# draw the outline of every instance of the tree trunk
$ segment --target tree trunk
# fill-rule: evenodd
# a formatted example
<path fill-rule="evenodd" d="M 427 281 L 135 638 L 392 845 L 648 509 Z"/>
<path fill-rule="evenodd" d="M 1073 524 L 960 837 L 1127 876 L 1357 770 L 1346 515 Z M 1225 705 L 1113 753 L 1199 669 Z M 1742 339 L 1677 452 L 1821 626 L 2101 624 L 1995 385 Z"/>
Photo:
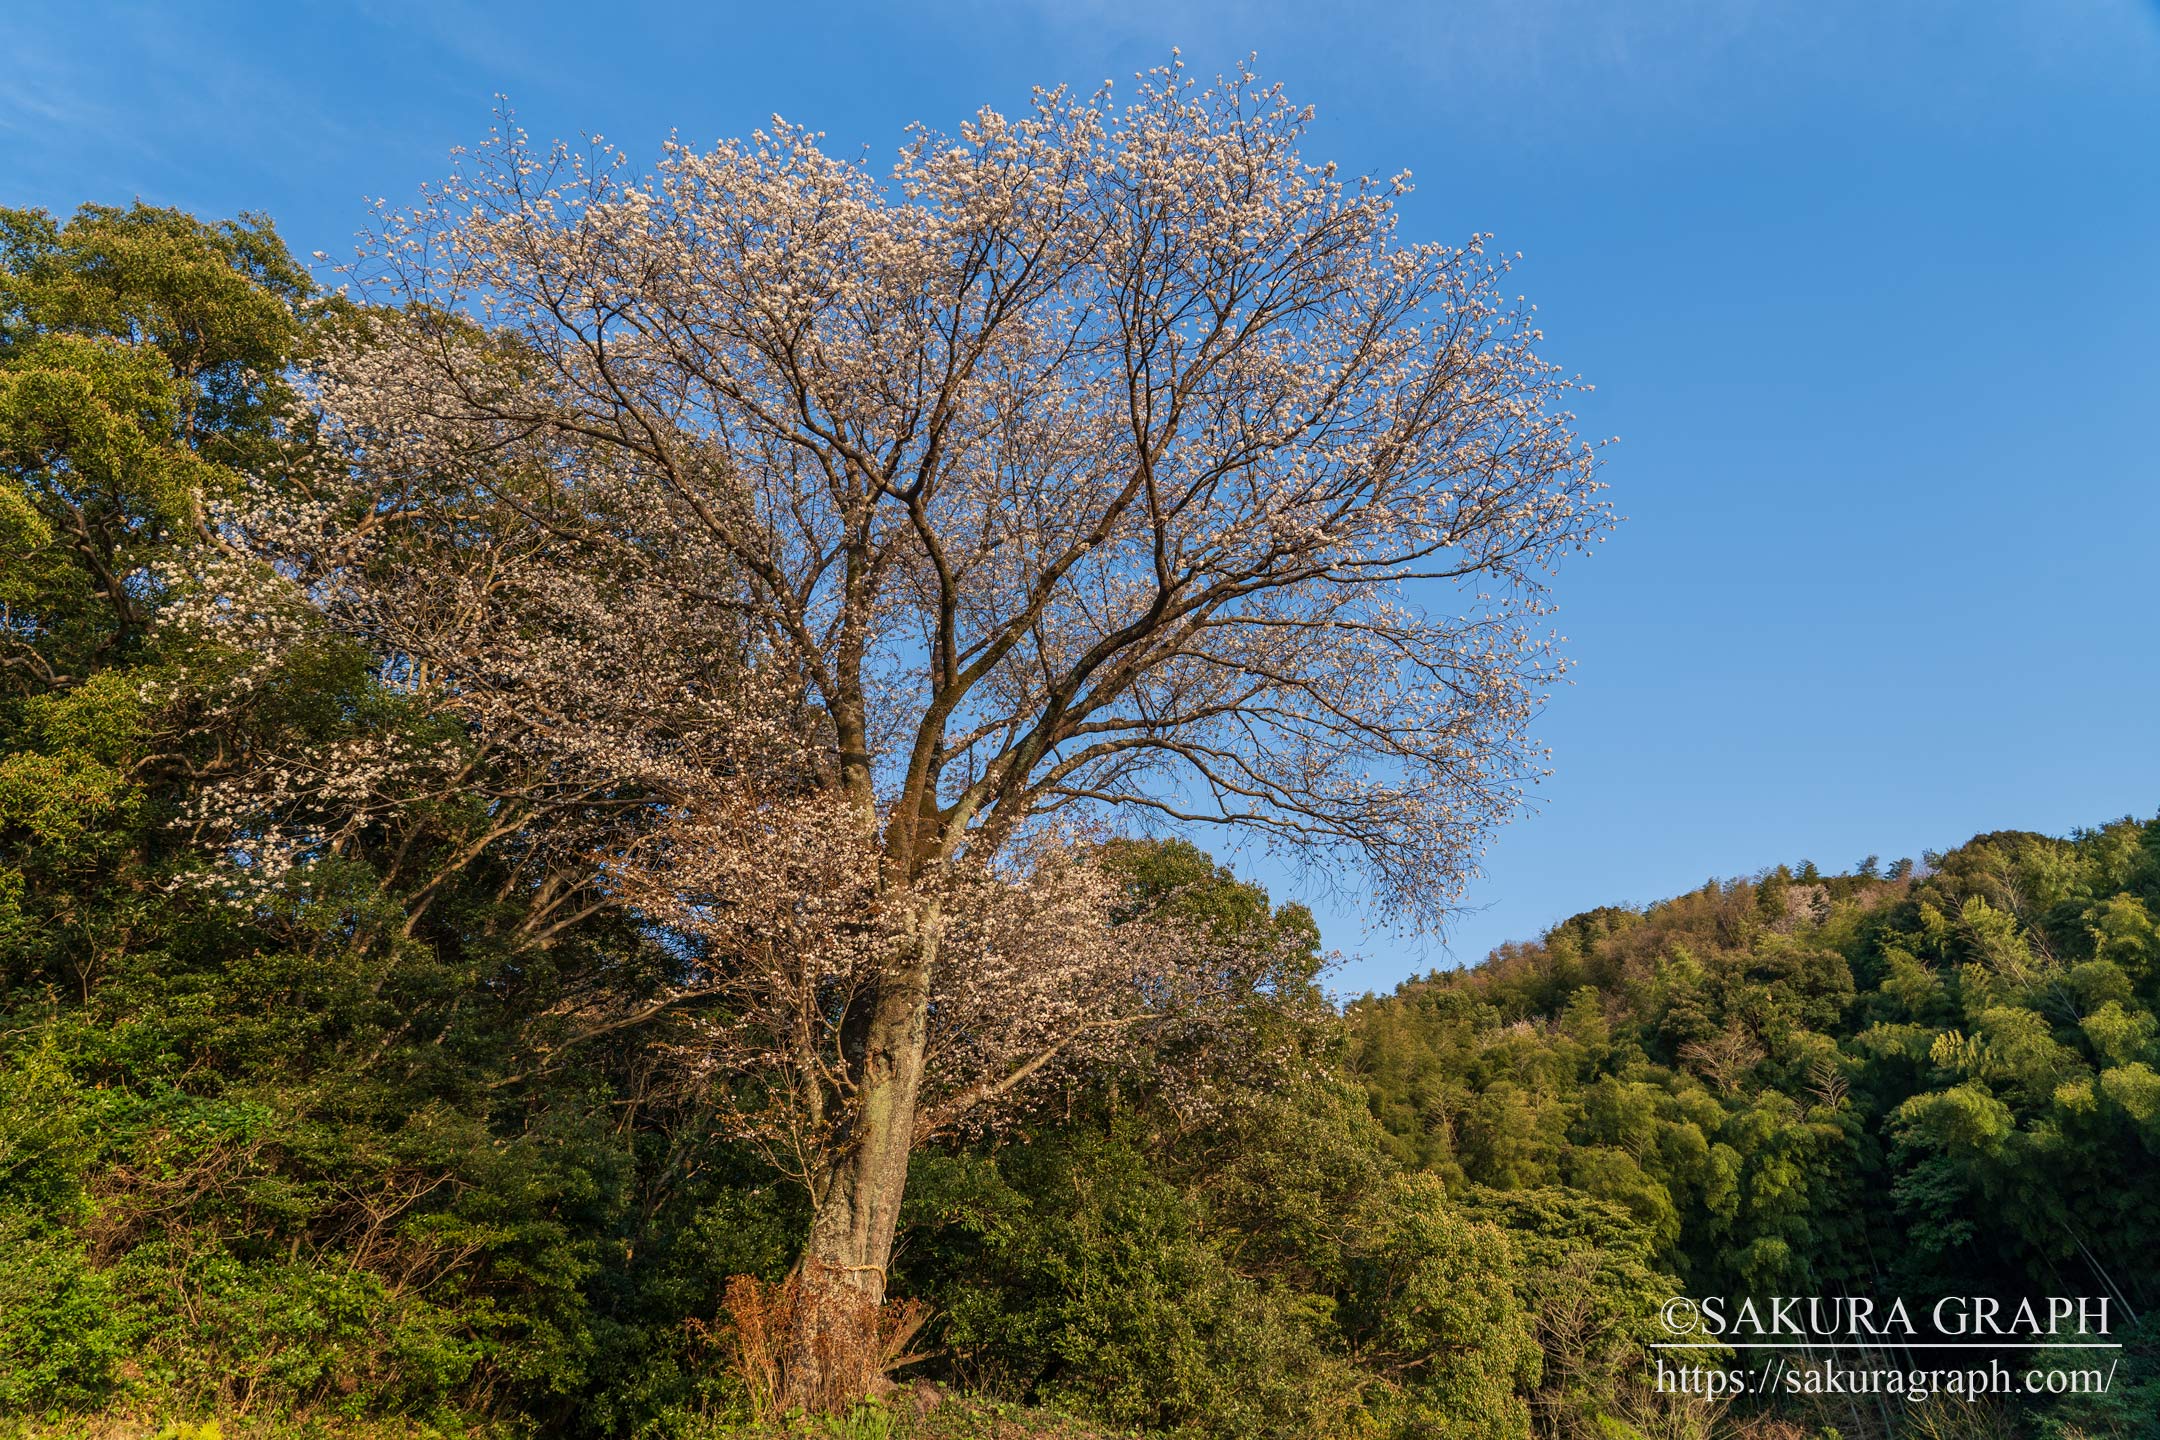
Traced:
<path fill-rule="evenodd" d="M 784 1405 L 813 1413 L 832 1413 L 874 1392 L 882 1381 L 884 1364 L 879 1319 L 911 1150 L 925 1046 L 930 973 L 936 957 L 936 908 L 918 914 L 908 954 L 883 976 L 865 1032 L 854 1126 L 841 1148 L 827 1159 L 823 1185 L 816 1195 L 810 1230 L 795 1274 L 796 1296 L 786 1372 Z"/>

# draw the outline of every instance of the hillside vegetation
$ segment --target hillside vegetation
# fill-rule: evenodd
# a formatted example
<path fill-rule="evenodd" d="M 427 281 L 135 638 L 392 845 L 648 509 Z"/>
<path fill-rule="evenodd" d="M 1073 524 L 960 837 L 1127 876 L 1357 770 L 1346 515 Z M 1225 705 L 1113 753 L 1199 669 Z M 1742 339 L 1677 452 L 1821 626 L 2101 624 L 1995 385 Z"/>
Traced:
<path fill-rule="evenodd" d="M 1698 1295 L 2006 1296 L 2103 1295 L 2133 1324 L 2160 1300 L 2160 1080 L 2155 1018 L 2160 989 L 2160 823 L 2123 820 L 2062 840 L 2017 831 L 1983 835 L 1950 853 L 1827 877 L 1810 864 L 1721 883 L 1640 910 L 1607 908 L 1572 917 L 1536 943 L 1506 947 L 1469 971 L 1434 975 L 1353 1007 L 1351 1059 L 1399 1162 L 1461 1184 L 1511 1191 L 1553 1185 L 1620 1205 L 1652 1239 L 1652 1258 Z M 2052 1435 L 2160 1414 L 2160 1387 L 2049 1419 Z M 2148 1322 L 2139 1355 L 2149 1377 L 2154 1332 Z"/>
<path fill-rule="evenodd" d="M 2160 1236 L 2160 1193 L 2118 1180 L 2147 1173 L 2160 1107 L 2153 1043 L 2160 825 L 2121 821 L 2064 841 L 2025 833 L 1988 834 L 1915 870 L 1820 877 L 1811 866 L 1705 888 L 1642 910 L 1603 909 L 1572 917 L 1535 944 L 1506 947 L 1475 969 L 1433 976 L 1353 1008 L 1353 1061 L 1400 1160 L 1451 1179 L 1511 1189 L 1558 1183 L 1623 1204 L 1656 1238 L 1658 1257 L 1699 1290 L 1764 1294 L 1899 1283 L 1917 1293 L 2068 1283 L 2140 1311 L 2154 1300 L 2148 1258 Z"/>

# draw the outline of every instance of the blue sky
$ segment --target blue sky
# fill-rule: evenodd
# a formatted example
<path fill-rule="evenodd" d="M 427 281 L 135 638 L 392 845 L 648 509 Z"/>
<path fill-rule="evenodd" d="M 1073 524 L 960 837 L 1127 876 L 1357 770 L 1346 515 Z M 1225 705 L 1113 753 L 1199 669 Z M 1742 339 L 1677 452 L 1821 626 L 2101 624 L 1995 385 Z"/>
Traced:
<path fill-rule="evenodd" d="M 2052 831 L 2160 809 L 2160 450 L 2160 7 L 2126 0 L 1793 0 L 1484 0 L 1436 5 L 940 0 L 903 6 L 371 3 L 335 7 L 15 2 L 0 17 L 0 203 L 54 207 L 138 197 L 211 215 L 267 210 L 297 251 L 345 251 L 371 197 L 405 198 L 486 130 L 497 92 L 536 136 L 595 132 L 645 155 L 673 128 L 697 143 L 744 132 L 777 112 L 883 156 L 911 120 L 949 127 L 981 103 L 1016 110 L 1034 83 L 1125 81 L 1178 47 L 1204 73 L 1257 50 L 1261 70 L 1319 109 L 1310 157 L 1418 177 L 1406 229 L 1436 239 L 1494 230 L 1545 323 L 1551 355 L 1599 386 L 1583 407 L 1586 432 L 1621 436 L 1606 472 L 1628 524 L 1557 587 L 1576 672 L 1538 727 L 1554 758 L 1535 812 L 1503 832 L 1445 943 L 1369 930 L 1355 888 L 1311 892 L 1351 992 L 1478 956 L 1594 904 L 1648 900 L 1785 860 L 1843 869 L 1871 852 L 1893 859 L 2004 827 Z"/>

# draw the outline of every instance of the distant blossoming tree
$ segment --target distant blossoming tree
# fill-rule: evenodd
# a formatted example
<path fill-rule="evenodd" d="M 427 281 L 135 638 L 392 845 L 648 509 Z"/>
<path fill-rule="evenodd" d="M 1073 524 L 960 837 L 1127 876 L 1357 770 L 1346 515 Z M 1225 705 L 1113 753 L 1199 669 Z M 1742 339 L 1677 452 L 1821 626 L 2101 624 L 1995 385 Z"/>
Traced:
<path fill-rule="evenodd" d="M 715 1063 L 754 1080 L 764 1135 L 803 1178 L 812 1200 L 796 1371 L 800 1396 L 829 1400 L 857 1385 L 830 1361 L 881 1300 L 911 1147 L 1145 1014 L 1162 1014 L 1234 962 L 1169 926 L 1108 927 L 1108 884 L 1059 833 L 1124 812 L 1170 825 L 1225 824 L 1300 858 L 1362 867 L 1381 903 L 1415 922 L 1440 918 L 1539 762 L 1524 729 L 1558 663 L 1539 624 L 1550 565 L 1601 536 L 1611 518 L 1536 331 L 1483 249 L 1402 242 L 1391 208 L 1407 181 L 1348 181 L 1299 159 L 1308 115 L 1245 71 L 1203 89 L 1174 66 L 1146 76 L 1130 105 L 1043 91 L 1018 119 L 982 111 L 953 138 L 917 129 L 885 181 L 789 124 L 702 153 L 674 143 L 644 179 L 612 151 L 539 150 L 501 133 L 415 212 L 388 214 L 358 274 L 378 308 L 323 360 L 315 393 L 343 460 L 228 525 L 278 564 L 289 598 L 379 645 L 388 674 L 514 759 L 498 828 L 534 850 L 597 857 L 571 890 L 627 900 L 684 938 L 705 983 L 729 994 L 706 1032 Z M 203 616 L 272 615 L 274 599 L 233 606 L 238 578 L 202 575 Z M 297 817 L 335 775 L 250 781 Z M 409 778 L 437 761 L 416 753 L 363 762 Z"/>

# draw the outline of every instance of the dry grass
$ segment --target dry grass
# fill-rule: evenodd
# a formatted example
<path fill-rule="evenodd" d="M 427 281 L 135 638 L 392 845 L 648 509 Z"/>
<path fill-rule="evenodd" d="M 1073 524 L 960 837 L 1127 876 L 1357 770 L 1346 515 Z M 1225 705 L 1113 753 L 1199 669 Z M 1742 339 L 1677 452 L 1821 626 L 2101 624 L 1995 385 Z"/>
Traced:
<path fill-rule="evenodd" d="M 931 1318 L 930 1306 L 914 1299 L 848 1309 L 853 1289 L 828 1287 L 813 1306 L 799 1274 L 777 1285 L 739 1274 L 727 1283 L 724 1303 L 729 1321 L 718 1336 L 731 1369 L 743 1381 L 753 1415 L 762 1423 L 791 1410 L 820 1415 L 842 1411 L 855 1396 L 886 1397 L 895 1389 L 890 1373 L 925 1358 L 909 1348 Z M 807 1368 L 798 1364 L 806 1348 L 812 1362 Z M 805 1342 L 804 1326 L 814 1326 Z"/>

